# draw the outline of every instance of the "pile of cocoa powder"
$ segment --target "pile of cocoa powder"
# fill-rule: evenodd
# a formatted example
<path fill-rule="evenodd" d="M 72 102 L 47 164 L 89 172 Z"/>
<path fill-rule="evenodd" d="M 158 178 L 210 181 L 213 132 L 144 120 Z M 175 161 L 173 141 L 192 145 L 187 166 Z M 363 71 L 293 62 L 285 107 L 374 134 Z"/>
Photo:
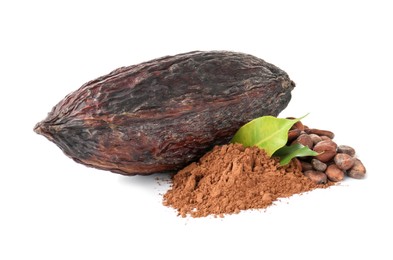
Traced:
<path fill-rule="evenodd" d="M 171 188 L 164 196 L 164 205 L 174 207 L 181 216 L 203 217 L 209 215 L 222 216 L 226 214 L 237 213 L 242 210 L 266 208 L 279 198 L 288 197 L 292 195 L 309 191 L 318 188 L 326 188 L 334 183 L 318 184 L 303 174 L 301 169 L 295 161 L 281 167 L 278 159 L 269 157 L 263 150 L 256 147 L 243 147 L 240 143 L 213 147 L 215 148 L 203 156 L 200 160 L 189 165 L 173 176 L 173 183 Z"/>

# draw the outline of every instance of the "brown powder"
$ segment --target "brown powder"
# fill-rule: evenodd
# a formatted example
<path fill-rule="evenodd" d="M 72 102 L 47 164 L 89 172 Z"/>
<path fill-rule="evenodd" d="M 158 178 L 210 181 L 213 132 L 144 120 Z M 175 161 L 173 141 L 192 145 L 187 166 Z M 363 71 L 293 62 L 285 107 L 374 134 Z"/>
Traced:
<path fill-rule="evenodd" d="M 164 205 L 174 207 L 181 216 L 203 217 L 211 214 L 221 216 L 225 214 L 237 213 L 242 210 L 266 208 L 277 199 L 312 190 L 318 188 L 324 188 L 333 184 L 318 185 L 303 175 L 294 162 L 281 167 L 277 158 L 271 158 L 262 150 L 256 147 L 245 148 L 239 144 L 228 144 L 230 145 L 217 146 L 210 152 L 203 156 L 198 162 L 190 164 L 173 176 L 173 183 L 171 188 L 164 196 Z"/>

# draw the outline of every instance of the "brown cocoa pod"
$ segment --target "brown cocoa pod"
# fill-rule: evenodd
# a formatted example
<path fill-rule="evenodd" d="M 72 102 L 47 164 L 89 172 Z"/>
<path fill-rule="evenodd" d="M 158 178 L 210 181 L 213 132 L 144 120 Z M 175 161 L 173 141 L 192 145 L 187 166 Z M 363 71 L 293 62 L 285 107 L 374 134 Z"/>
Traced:
<path fill-rule="evenodd" d="M 304 172 L 304 175 L 311 179 L 311 180 L 317 184 L 326 184 L 327 182 L 327 176 L 324 172 L 312 170 L 309 170 Z"/>
<path fill-rule="evenodd" d="M 331 140 L 324 140 L 319 142 L 314 146 L 313 150 L 318 153 L 320 154 L 314 157 L 322 162 L 326 162 L 325 163 L 332 159 L 336 154 L 337 148 L 337 144 Z"/>
<path fill-rule="evenodd" d="M 132 66 L 119 68 L 107 75 L 98 78 L 85 84 L 80 88 L 67 96 L 54 107 L 45 120 L 37 124 L 34 129 L 38 133 L 43 135 L 60 147 L 63 152 L 77 162 L 88 166 L 128 175 L 143 174 L 179 170 L 191 162 L 196 160 L 216 145 L 227 143 L 240 126 L 257 117 L 268 115 L 277 116 L 287 105 L 291 98 L 291 91 L 295 86 L 286 73 L 277 67 L 251 55 L 233 52 L 219 51 L 204 52 L 198 51 L 172 56 L 168 56 Z"/>
<path fill-rule="evenodd" d="M 341 170 L 336 164 L 332 164 L 328 166 L 325 172 L 325 173 L 330 181 L 337 182 L 343 180 L 345 175 L 343 170 Z"/>
<path fill-rule="evenodd" d="M 337 153 L 334 158 L 334 161 L 337 166 L 341 169 L 345 171 L 351 168 L 354 164 L 356 159 L 348 154 L 342 153 Z"/>
<path fill-rule="evenodd" d="M 366 169 L 362 162 L 358 159 L 355 159 L 355 162 L 352 168 L 348 171 L 347 170 L 347 175 L 352 178 L 359 179 L 360 179 L 364 178 L 366 173 Z"/>

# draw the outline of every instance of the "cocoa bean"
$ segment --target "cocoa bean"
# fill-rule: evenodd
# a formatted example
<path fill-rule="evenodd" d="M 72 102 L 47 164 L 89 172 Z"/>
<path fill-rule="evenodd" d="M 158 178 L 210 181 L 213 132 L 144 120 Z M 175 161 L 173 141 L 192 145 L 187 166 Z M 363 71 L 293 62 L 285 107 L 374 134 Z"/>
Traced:
<path fill-rule="evenodd" d="M 290 127 L 290 130 L 294 130 L 298 129 L 298 130 L 302 131 L 304 130 L 304 126 L 302 122 L 300 121 L 299 121 L 292 125 L 291 129 Z M 290 119 L 292 120 L 297 118 L 295 117 L 286 117 L 286 119 Z"/>
<path fill-rule="evenodd" d="M 324 163 L 317 159 L 312 159 L 311 162 L 312 165 L 315 170 L 323 172 L 326 170 L 327 166 L 328 165 Z"/>
<path fill-rule="evenodd" d="M 300 121 L 297 122 L 293 125 L 291 129 L 299 129 L 300 131 L 304 131 L 304 126 L 302 122 Z"/>
<path fill-rule="evenodd" d="M 350 146 L 346 145 L 339 145 L 337 151 L 339 153 L 344 153 L 349 155 L 353 157 L 356 154 L 355 149 Z"/>
<path fill-rule="evenodd" d="M 298 158 L 294 158 L 291 160 L 295 163 L 294 164 L 298 170 L 299 169 L 301 171 L 303 171 L 303 168 L 301 162 Z"/>
<path fill-rule="evenodd" d="M 311 150 L 313 147 L 313 142 L 311 138 L 308 134 L 302 134 L 292 143 L 297 143 L 301 144 L 305 146 L 308 146 Z"/>
<path fill-rule="evenodd" d="M 320 136 L 319 136 L 315 134 L 309 134 L 310 137 L 313 142 L 314 145 L 323 140 L 322 139 Z"/>
<path fill-rule="evenodd" d="M 129 175 L 151 173 L 177 170 L 198 159 L 215 145 L 227 143 L 240 126 L 255 118 L 266 115 L 277 116 L 287 105 L 291 98 L 291 91 L 295 86 L 286 73 L 277 67 L 251 55 L 221 51 L 204 52 L 197 51 L 157 59 L 136 65 L 117 69 L 107 75 L 98 78 L 85 84 L 80 88 L 67 96 L 54 107 L 45 120 L 37 124 L 34 129 L 38 133 L 43 135 L 60 147 L 63 152 L 77 162 L 93 167 Z"/>
<path fill-rule="evenodd" d="M 304 172 L 304 175 L 311 179 L 311 180 L 317 184 L 326 184 L 327 182 L 327 175 L 324 173 L 320 171 L 310 170 Z"/>
<path fill-rule="evenodd" d="M 305 129 L 305 132 L 309 134 L 315 134 L 321 136 L 326 136 L 330 138 L 331 139 L 335 138 L 334 137 L 334 133 L 330 131 L 326 130 L 317 129 L 313 128 L 308 128 L 310 129 Z"/>
<path fill-rule="evenodd" d="M 288 133 L 288 141 L 289 143 L 296 139 L 298 136 L 299 138 L 299 136 L 301 132 L 301 130 L 297 129 L 291 129 L 293 130 L 289 130 Z"/>
<path fill-rule="evenodd" d="M 309 170 L 313 170 L 313 167 L 311 163 L 300 160 L 300 162 L 302 166 L 302 171 L 304 172 Z"/>
<path fill-rule="evenodd" d="M 320 136 L 321 140 L 323 141 L 327 140 L 331 141 L 332 139 L 327 136 Z"/>
<path fill-rule="evenodd" d="M 322 162 L 327 162 L 333 158 L 336 154 L 337 148 L 337 144 L 334 142 L 330 140 L 324 140 L 320 142 L 319 142 L 315 145 L 313 149 L 314 151 L 319 153 L 320 154 L 314 157 Z"/>
<path fill-rule="evenodd" d="M 337 166 L 341 169 L 345 171 L 351 168 L 354 164 L 356 159 L 348 154 L 342 153 L 337 153 L 334 158 L 334 161 Z"/>
<path fill-rule="evenodd" d="M 325 172 L 325 173 L 330 181 L 336 182 L 340 181 L 344 179 L 344 171 L 339 168 L 336 164 L 332 164 L 328 166 Z"/>
<path fill-rule="evenodd" d="M 353 178 L 358 179 L 364 178 L 366 173 L 366 169 L 362 162 L 358 159 L 355 159 L 354 165 L 352 167 L 347 173 L 348 176 Z"/>

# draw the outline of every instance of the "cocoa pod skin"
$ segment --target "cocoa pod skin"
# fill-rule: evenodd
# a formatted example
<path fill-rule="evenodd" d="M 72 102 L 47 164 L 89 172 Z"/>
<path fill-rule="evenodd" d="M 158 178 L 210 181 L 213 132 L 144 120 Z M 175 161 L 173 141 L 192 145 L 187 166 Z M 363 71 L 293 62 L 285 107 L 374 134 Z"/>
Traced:
<path fill-rule="evenodd" d="M 252 55 L 225 51 L 196 51 L 156 59 L 136 65 L 117 69 L 109 74 L 88 82 L 67 96 L 55 106 L 45 119 L 36 125 L 34 130 L 56 144 L 68 156 L 77 162 L 92 167 L 126 175 L 147 174 L 179 170 L 191 162 L 197 160 L 216 145 L 227 143 L 242 125 L 255 118 L 266 115 L 277 116 L 288 104 L 291 98 L 291 92 L 295 85 L 283 70 Z"/>

